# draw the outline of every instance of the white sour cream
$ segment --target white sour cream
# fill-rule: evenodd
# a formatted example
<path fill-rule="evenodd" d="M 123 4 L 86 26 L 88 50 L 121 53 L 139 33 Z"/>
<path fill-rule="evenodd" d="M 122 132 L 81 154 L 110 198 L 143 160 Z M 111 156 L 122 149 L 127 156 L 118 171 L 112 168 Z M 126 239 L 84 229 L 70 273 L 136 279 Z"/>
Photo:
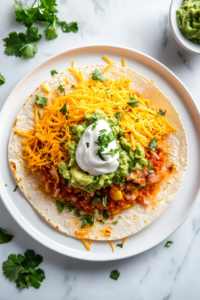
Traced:
<path fill-rule="evenodd" d="M 91 175 L 96 175 L 94 176 L 115 172 L 119 165 L 118 159 L 119 157 L 119 152 L 116 153 L 114 157 L 112 157 L 109 155 L 103 155 L 104 161 L 97 154 L 99 147 L 96 143 L 100 134 L 100 130 L 104 129 L 108 130 L 104 133 L 107 134 L 112 130 L 107 122 L 103 120 L 99 120 L 94 130 L 92 132 L 92 127 L 94 124 L 88 126 L 80 140 L 77 147 L 76 154 L 76 161 L 80 168 Z M 103 152 L 106 153 L 112 149 L 118 148 L 116 142 L 113 140 Z M 89 143 L 89 147 L 87 147 L 86 143 Z"/>

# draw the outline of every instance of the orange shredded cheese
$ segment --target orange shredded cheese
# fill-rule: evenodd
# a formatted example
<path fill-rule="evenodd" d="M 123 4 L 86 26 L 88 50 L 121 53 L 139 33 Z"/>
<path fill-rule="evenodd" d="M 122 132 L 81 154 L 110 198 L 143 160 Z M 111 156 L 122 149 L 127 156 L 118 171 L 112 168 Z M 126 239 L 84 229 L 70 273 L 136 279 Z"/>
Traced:
<path fill-rule="evenodd" d="M 104 70 L 102 73 L 104 74 L 111 66 L 115 64 L 115 62 L 111 62 Z"/>
<path fill-rule="evenodd" d="M 90 238 L 89 240 L 89 245 L 93 244 L 92 243 L 92 240 Z"/>
<path fill-rule="evenodd" d="M 111 61 L 108 57 L 104 55 L 102 58 L 109 64 L 111 63 Z"/>
<path fill-rule="evenodd" d="M 114 246 L 112 241 L 109 241 L 111 247 L 113 251 L 114 253 L 115 251 Z"/>
<path fill-rule="evenodd" d="M 75 61 L 73 59 L 72 64 L 72 68 L 75 69 Z"/>
<path fill-rule="evenodd" d="M 122 58 L 122 67 L 123 67 L 127 66 L 125 64 L 125 60 L 126 59 Z"/>
<path fill-rule="evenodd" d="M 126 236 L 123 240 L 123 244 L 125 244 L 127 239 L 127 238 Z"/>
<path fill-rule="evenodd" d="M 42 88 L 43 86 L 44 91 L 48 93 L 51 92 L 45 85 L 46 84 L 42 83 Z"/>
<path fill-rule="evenodd" d="M 88 241 L 86 241 L 83 239 L 81 239 L 82 242 L 88 251 L 92 250 L 91 249 L 87 242 Z"/>
<path fill-rule="evenodd" d="M 27 166 L 33 173 L 40 174 L 43 165 L 49 169 L 54 168 L 55 175 L 61 161 L 65 161 L 69 156 L 67 149 L 71 139 L 70 128 L 84 121 L 85 115 L 93 113 L 97 110 L 102 110 L 107 117 L 112 117 L 117 113 L 121 115 L 121 120 L 118 119 L 118 123 L 124 131 L 124 138 L 130 143 L 133 151 L 137 143 L 146 148 L 154 137 L 159 141 L 165 134 L 169 134 L 173 130 L 177 130 L 170 123 L 165 116 L 158 115 L 158 110 L 151 103 L 150 99 L 145 99 L 138 93 L 130 89 L 130 79 L 122 76 L 120 80 L 112 80 L 108 79 L 103 82 L 89 78 L 85 83 L 82 72 L 75 69 L 69 68 L 68 70 L 74 74 L 80 82 L 76 86 L 75 90 L 59 98 L 57 92 L 55 98 L 51 99 L 51 104 L 40 109 L 40 116 L 35 123 L 34 129 L 25 132 L 15 129 L 14 132 L 25 138 L 22 142 L 23 147 L 23 159 L 27 161 Z M 67 106 L 67 110 L 68 120 L 60 111 L 65 103 Z M 131 102 L 132 97 L 139 102 L 134 108 L 127 103 Z M 110 63 L 107 68 L 114 64 Z"/>

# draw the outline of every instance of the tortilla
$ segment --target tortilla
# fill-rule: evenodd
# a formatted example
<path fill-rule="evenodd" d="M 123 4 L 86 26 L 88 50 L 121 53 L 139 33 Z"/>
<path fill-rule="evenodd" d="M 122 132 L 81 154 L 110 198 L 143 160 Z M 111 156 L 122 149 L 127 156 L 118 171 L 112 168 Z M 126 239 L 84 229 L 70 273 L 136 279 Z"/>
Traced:
<path fill-rule="evenodd" d="M 167 134 L 166 140 L 170 147 L 170 153 L 168 160 L 174 163 L 178 172 L 176 172 L 172 178 L 167 178 L 162 181 L 159 192 L 154 200 L 155 206 L 145 206 L 138 203 L 133 207 L 123 210 L 118 214 L 107 220 L 105 224 L 95 219 L 94 226 L 81 229 L 81 220 L 71 212 L 64 210 L 61 214 L 58 210 L 55 204 L 56 199 L 43 190 L 42 175 L 33 175 L 30 170 L 24 167 L 24 162 L 22 158 L 22 145 L 21 143 L 24 138 L 14 132 L 14 128 L 26 132 L 34 127 L 34 106 L 37 93 L 41 96 L 48 97 L 53 96 L 53 92 L 46 93 L 41 84 L 29 97 L 19 112 L 13 126 L 9 141 L 8 150 L 9 163 L 14 176 L 22 192 L 35 209 L 52 225 L 64 233 L 73 237 L 86 238 L 97 240 L 112 240 L 126 237 L 136 233 L 143 229 L 150 224 L 165 210 L 177 193 L 186 171 L 187 161 L 187 145 L 185 132 L 178 114 L 170 102 L 158 88 L 155 84 L 138 73 L 126 68 L 116 66 L 112 66 L 106 72 L 105 76 L 114 79 L 120 80 L 121 76 L 117 71 L 132 79 L 130 87 L 141 94 L 145 99 L 150 99 L 152 104 L 157 108 L 162 109 L 167 111 L 166 116 L 170 123 L 179 130 Z M 45 82 L 45 86 L 52 91 L 56 89 L 60 83 L 65 85 L 66 92 L 71 89 L 71 85 L 77 85 L 78 81 L 72 72 L 67 71 L 59 74 L 51 78 Z M 94 65 L 92 66 L 84 67 L 77 69 L 82 71 L 85 81 L 92 76 L 92 72 L 97 68 L 101 72 L 105 69 L 106 65 Z M 118 220 L 117 226 L 111 223 Z M 68 79 L 68 85 L 63 79 Z"/>

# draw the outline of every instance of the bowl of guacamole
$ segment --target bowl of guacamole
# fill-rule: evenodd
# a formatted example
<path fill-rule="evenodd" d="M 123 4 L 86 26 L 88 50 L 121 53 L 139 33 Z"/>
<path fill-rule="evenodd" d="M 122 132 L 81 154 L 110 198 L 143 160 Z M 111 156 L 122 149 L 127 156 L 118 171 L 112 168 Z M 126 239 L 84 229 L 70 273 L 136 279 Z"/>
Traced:
<path fill-rule="evenodd" d="M 182 48 L 192 53 L 200 54 L 200 12 L 199 14 L 200 8 L 200 0 L 172 0 L 170 8 L 169 16 L 172 32 L 176 40 Z"/>

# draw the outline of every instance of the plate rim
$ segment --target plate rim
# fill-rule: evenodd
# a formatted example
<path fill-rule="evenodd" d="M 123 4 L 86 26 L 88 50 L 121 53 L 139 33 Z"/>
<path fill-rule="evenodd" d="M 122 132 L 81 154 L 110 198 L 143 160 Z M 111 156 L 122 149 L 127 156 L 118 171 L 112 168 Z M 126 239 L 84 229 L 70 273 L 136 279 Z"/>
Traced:
<path fill-rule="evenodd" d="M 146 58 L 163 69 L 173 77 L 177 80 L 187 93 L 194 105 L 199 118 L 200 120 L 200 110 L 195 100 L 190 92 L 183 82 L 166 66 L 156 59 L 147 54 L 129 47 L 123 47 L 118 45 L 112 44 L 87 44 L 87 45 L 69 48 L 61 51 L 49 57 L 43 61 L 39 63 L 23 76 L 20 80 L 14 87 L 7 97 L 1 109 L 0 114 L 0 121 L 1 123 L 1 118 L 7 101 L 12 95 L 21 83 L 27 77 L 38 68 L 45 64 L 54 58 L 66 53 L 66 54 L 71 52 L 83 49 L 88 49 L 96 47 L 98 49 L 99 47 L 110 48 L 115 48 L 123 50 L 133 52 L 131 53 L 137 54 Z M 47 245 L 47 241 L 43 242 L 41 238 L 35 233 L 30 230 L 32 228 L 24 226 L 15 214 L 13 210 L 10 209 L 9 205 L 5 199 L 1 192 L 0 194 L 2 202 L 8 211 L 21 228 L 34 239 L 41 244 L 50 249 L 61 254 L 74 258 L 82 260 L 91 261 L 110 261 L 119 260 L 134 256 L 142 253 L 158 245 L 163 242 L 166 238 L 172 234 L 180 227 L 190 214 L 195 206 L 197 201 L 200 194 L 200 184 L 195 198 L 190 208 L 185 215 L 178 226 L 169 234 L 163 237 L 159 242 L 155 242 L 155 244 L 145 248 L 144 250 L 134 254 L 127 254 L 122 257 L 116 257 L 116 255 L 111 258 L 99 258 L 89 257 L 86 252 L 84 255 L 79 253 L 65 253 L 52 245 Z M 196 126 L 199 137 L 200 142 L 200 132 Z M 0 187 L 3 183 L 0 176 Z M 164 79 L 169 82 L 166 78 Z M 144 62 L 145 66 L 147 64 Z M 152 68 L 152 66 L 149 67 Z"/>

